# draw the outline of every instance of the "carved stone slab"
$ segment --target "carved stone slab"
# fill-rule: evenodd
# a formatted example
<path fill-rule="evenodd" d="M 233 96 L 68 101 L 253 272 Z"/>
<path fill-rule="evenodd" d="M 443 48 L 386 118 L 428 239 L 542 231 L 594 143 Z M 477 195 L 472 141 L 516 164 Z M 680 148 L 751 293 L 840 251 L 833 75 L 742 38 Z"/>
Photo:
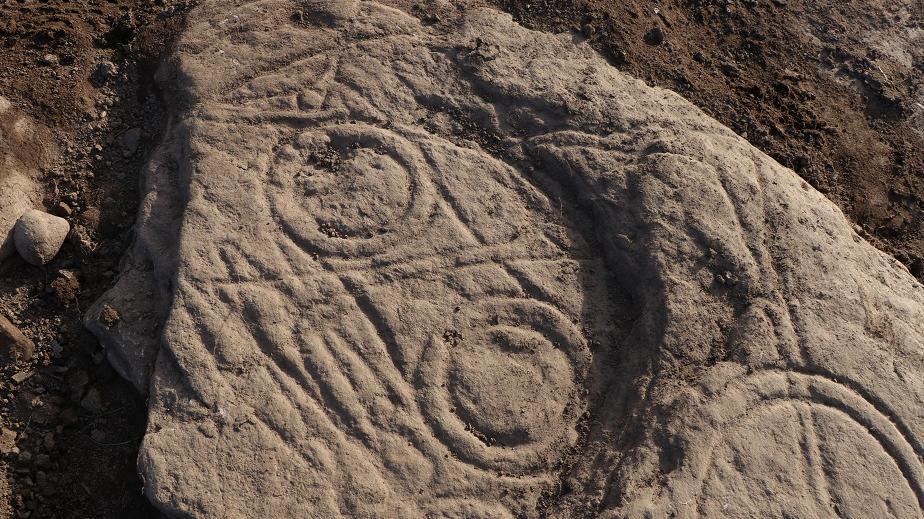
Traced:
<path fill-rule="evenodd" d="M 553 35 L 526 30 L 504 14 L 467 2 L 280 1 L 206 1 L 196 9 L 163 80 L 175 90 L 176 113 L 168 138 L 150 167 L 131 271 L 87 316 L 122 372 L 151 395 L 150 423 L 139 460 L 149 498 L 168 515 L 199 517 L 646 517 L 915 516 L 921 514 L 924 423 L 924 289 L 900 265 L 859 238 L 835 206 L 787 170 L 672 92 L 652 88 L 617 71 L 573 34 Z M 108 329 L 92 322 L 105 303 L 127 316 Z"/>

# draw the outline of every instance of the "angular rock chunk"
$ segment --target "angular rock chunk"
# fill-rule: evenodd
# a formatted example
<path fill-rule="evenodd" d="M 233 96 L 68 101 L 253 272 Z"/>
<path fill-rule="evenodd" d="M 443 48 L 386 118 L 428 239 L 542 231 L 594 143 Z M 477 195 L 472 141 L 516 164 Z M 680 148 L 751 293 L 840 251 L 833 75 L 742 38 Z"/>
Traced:
<path fill-rule="evenodd" d="M 13 231 L 19 218 L 33 207 L 30 197 L 27 193 L 33 192 L 34 187 L 28 179 L 13 170 L 0 171 L 0 262 L 11 255 L 15 250 Z"/>
<path fill-rule="evenodd" d="M 150 389 L 150 423 L 139 460 L 149 498 L 166 514 L 185 517 L 480 517 L 848 516 L 921 515 L 924 443 L 924 289 L 895 261 L 859 238 L 835 206 L 784 168 L 678 96 L 623 75 L 583 43 L 521 28 L 507 15 L 457 2 L 302 2 L 302 16 L 293 18 L 290 1 L 204 2 L 192 12 L 174 62 L 185 102 L 149 171 L 131 277 L 107 295 L 132 322 L 94 330 L 112 343 L 122 371 Z M 129 290 L 142 286 L 146 293 L 133 301 Z"/>
<path fill-rule="evenodd" d="M 11 322 L 6 317 L 0 316 L 0 358 L 5 362 L 18 362 L 31 360 L 35 350 L 34 343 L 29 339 Z"/>
<path fill-rule="evenodd" d="M 14 241 L 17 250 L 24 260 L 34 265 L 39 266 L 46 264 L 56 256 L 70 231 L 70 225 L 65 219 L 34 209 L 28 211 L 19 218 L 14 229 Z"/>

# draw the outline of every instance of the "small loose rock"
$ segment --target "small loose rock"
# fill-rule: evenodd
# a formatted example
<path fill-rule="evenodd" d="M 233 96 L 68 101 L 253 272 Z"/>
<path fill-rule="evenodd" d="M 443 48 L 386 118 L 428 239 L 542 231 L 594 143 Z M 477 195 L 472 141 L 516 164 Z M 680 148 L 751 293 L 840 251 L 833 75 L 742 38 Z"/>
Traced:
<path fill-rule="evenodd" d="M 15 383 L 20 384 L 34 375 L 34 371 L 20 371 L 13 375 L 12 379 Z"/>
<path fill-rule="evenodd" d="M 0 314 L 0 356 L 4 362 L 23 362 L 31 360 L 35 350 L 35 344 L 28 338 L 11 322 Z"/>
<path fill-rule="evenodd" d="M 108 83 L 118 75 L 118 67 L 110 61 L 104 61 L 97 64 L 90 78 L 94 86 L 100 87 Z"/>
<path fill-rule="evenodd" d="M 70 224 L 62 218 L 36 210 L 30 210 L 20 217 L 14 230 L 14 242 L 17 250 L 24 260 L 38 267 L 45 264 L 55 257 L 63 244 L 70 230 Z"/>
<path fill-rule="evenodd" d="M 645 38 L 645 42 L 651 45 L 661 45 L 665 40 L 665 34 L 662 28 L 658 26 L 656 26 L 646 33 Z"/>
<path fill-rule="evenodd" d="M 104 305 L 100 312 L 99 316 L 99 320 L 102 325 L 108 329 L 115 325 L 120 319 L 120 315 L 117 310 L 108 305 Z"/>
<path fill-rule="evenodd" d="M 68 305 L 76 301 L 80 286 L 76 276 L 73 272 L 66 270 L 61 270 L 58 277 L 51 283 L 50 287 L 58 302 L 65 305 Z"/>

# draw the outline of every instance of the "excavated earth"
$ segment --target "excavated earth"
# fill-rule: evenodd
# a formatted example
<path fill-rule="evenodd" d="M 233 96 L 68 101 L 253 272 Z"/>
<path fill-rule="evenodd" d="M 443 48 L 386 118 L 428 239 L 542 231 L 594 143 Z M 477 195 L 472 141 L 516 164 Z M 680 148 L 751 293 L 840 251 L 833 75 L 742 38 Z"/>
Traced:
<path fill-rule="evenodd" d="M 725 90 L 709 70 L 721 69 L 729 84 L 743 85 L 773 67 L 723 60 L 707 22 L 698 33 L 676 18 L 684 11 L 700 23 L 727 16 L 725 37 L 746 49 L 781 34 L 739 33 L 735 28 L 768 7 L 760 3 L 650 7 L 631 2 L 491 2 L 479 0 L 204 0 L 185 17 L 185 28 L 160 69 L 137 154 L 115 147 L 112 208 L 132 209 L 131 169 L 144 160 L 138 218 L 115 284 L 88 309 L 80 306 L 108 277 L 80 274 L 87 286 L 66 312 L 29 324 L 29 309 L 17 312 L 46 366 L 13 366 L 33 409 L 77 404 L 92 415 L 85 426 L 57 426 L 70 441 L 112 449 L 103 460 L 125 460 L 136 439 L 104 439 L 108 417 L 119 416 L 121 435 L 145 426 L 122 410 L 139 404 L 115 384 L 57 398 L 55 382 L 86 366 L 50 339 L 69 312 L 81 311 L 115 370 L 147 398 L 147 420 L 138 458 L 143 493 L 167 517 L 921 517 L 924 499 L 924 286 L 920 285 L 919 123 L 914 118 L 921 53 L 904 42 L 921 40 L 917 10 L 892 9 L 896 26 L 880 32 L 870 63 L 848 58 L 873 35 L 827 57 L 871 110 L 858 117 L 854 98 L 839 118 L 828 112 L 794 121 L 793 109 L 833 105 L 823 77 L 806 77 L 805 59 L 790 76 L 746 96 Z M 139 516 L 153 513 L 115 489 L 98 510 L 60 490 L 28 501 L 39 516 Z M 23 143 L 37 142 L 32 156 L 0 149 L 7 163 L 39 179 L 59 153 L 38 122 Z M 36 278 L 94 261 L 74 234 L 58 262 L 41 272 L 13 265 Z M 20 455 L 8 478 L 20 508 L 38 471 Z M 31 411 L 12 427 L 15 444 L 36 436 Z M 625 71 L 680 91 L 732 126 L 732 130 L 676 93 L 647 85 Z M 29 120 L 15 113 L 0 121 L 7 140 Z M 849 76 L 872 62 L 890 82 Z M 123 471 L 80 483 L 91 496 Z M 130 236 L 117 230 L 104 259 L 111 260 Z M 866 151 L 848 157 L 848 144 L 868 137 Z M 51 100 L 51 113 L 66 113 L 67 95 Z M 69 445 L 54 468 L 80 458 Z M 130 15 L 106 34 L 124 37 Z M 36 200 L 42 190 L 17 180 Z M 684 61 L 698 40 L 705 51 Z M 71 222 L 86 227 L 82 206 Z M 145 75 L 128 73 L 126 89 Z M 797 100 L 779 107 L 767 98 Z"/>
<path fill-rule="evenodd" d="M 151 518 L 157 514 L 144 497 L 136 466 L 137 448 L 146 427 L 145 400 L 110 367 L 96 338 L 83 328 L 81 316 L 114 281 L 122 254 L 132 242 L 132 229 L 138 204 L 140 171 L 166 124 L 166 114 L 153 76 L 162 55 L 169 53 L 171 36 L 180 30 L 187 0 L 42 0 L 0 0 L 0 230 L 2 238 L 23 212 L 34 207 L 67 219 L 72 232 L 54 259 L 40 268 L 26 263 L 13 249 L 0 248 L 0 518 Z M 15 326 L 35 345 L 31 358 L 10 359 L 4 327 Z"/>
<path fill-rule="evenodd" d="M 673 92 L 651 87 L 617 70 L 578 34 L 554 35 L 525 28 L 501 12 L 474 2 L 268 1 L 204 1 L 190 15 L 174 56 L 159 76 L 176 90 L 167 135 L 147 167 L 136 240 L 119 281 L 87 314 L 87 325 L 100 337 L 115 368 L 148 395 L 149 417 L 138 461 L 147 496 L 165 515 L 182 517 L 465 517 L 920 516 L 924 502 L 924 289 L 902 263 L 869 244 L 830 200 L 786 168 Z"/>

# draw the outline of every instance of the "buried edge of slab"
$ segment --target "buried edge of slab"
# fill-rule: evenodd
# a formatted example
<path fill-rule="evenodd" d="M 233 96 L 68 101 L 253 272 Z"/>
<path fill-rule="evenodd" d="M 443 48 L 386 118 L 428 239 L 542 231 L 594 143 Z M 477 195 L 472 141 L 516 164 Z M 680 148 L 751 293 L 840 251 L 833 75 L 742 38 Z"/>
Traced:
<path fill-rule="evenodd" d="M 924 289 L 901 265 L 859 238 L 836 206 L 787 170 L 675 94 L 627 78 L 572 35 L 551 35 L 520 28 L 508 15 L 462 2 L 273 2 L 204 2 L 189 15 L 189 26 L 162 76 L 176 83 L 186 99 L 150 167 L 136 244 L 121 282 L 88 313 L 88 325 L 100 335 L 118 369 L 150 394 L 149 424 L 139 461 L 149 498 L 168 515 L 206 517 L 313 516 L 568 517 L 584 513 L 621 516 L 919 515 L 924 497 L 921 458 L 924 453 Z M 120 319 L 94 323 L 108 305 Z"/>

